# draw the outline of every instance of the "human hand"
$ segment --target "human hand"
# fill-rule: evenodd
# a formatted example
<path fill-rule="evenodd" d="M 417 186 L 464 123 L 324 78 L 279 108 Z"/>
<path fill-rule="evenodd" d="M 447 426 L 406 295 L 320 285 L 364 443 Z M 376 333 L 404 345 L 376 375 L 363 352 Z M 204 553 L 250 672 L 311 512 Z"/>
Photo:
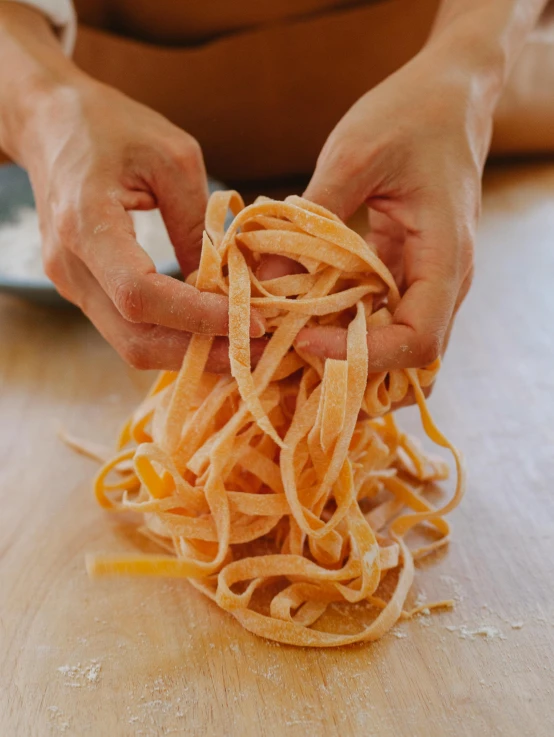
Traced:
<path fill-rule="evenodd" d="M 365 202 L 370 208 L 371 239 L 398 282 L 402 297 L 390 325 L 371 329 L 368 333 L 370 372 L 425 366 L 443 354 L 455 315 L 470 286 L 473 270 L 473 243 L 480 206 L 481 176 L 491 136 L 493 104 L 489 103 L 486 83 L 481 84 L 465 65 L 430 47 L 362 98 L 346 114 L 326 141 L 305 196 L 326 207 L 346 220 Z M 346 331 L 334 327 L 304 328 L 297 337 L 297 344 L 312 354 L 337 358 L 346 357 Z"/>
<path fill-rule="evenodd" d="M 126 361 L 137 368 L 179 369 L 191 333 L 225 336 L 228 329 L 228 300 L 219 295 L 198 291 L 192 286 L 156 272 L 153 261 L 137 243 L 129 211 L 159 207 L 184 275 L 198 267 L 207 195 L 207 181 L 199 143 L 157 113 L 114 90 L 87 78 L 79 78 L 77 82 L 43 95 L 26 129 L 25 163 L 30 172 L 40 220 L 46 273 L 64 297 L 79 306 Z M 217 339 L 208 364 L 208 370 L 228 371 L 227 341 Z M 250 335 L 258 338 L 264 334 L 264 320 L 253 312 Z M 263 343 L 253 346 L 253 359 L 262 351 Z"/>

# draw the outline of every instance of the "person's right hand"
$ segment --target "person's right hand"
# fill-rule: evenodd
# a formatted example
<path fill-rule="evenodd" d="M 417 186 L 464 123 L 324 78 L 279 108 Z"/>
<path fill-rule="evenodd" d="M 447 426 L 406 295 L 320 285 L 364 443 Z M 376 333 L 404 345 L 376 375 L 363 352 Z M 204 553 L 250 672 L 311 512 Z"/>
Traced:
<path fill-rule="evenodd" d="M 228 329 L 228 305 L 225 297 L 200 291 L 175 279 L 157 273 L 153 261 L 137 243 L 129 211 L 159 207 L 184 275 L 198 267 L 207 195 L 206 175 L 201 150 L 196 140 L 157 113 L 118 92 L 86 77 L 41 98 L 25 129 L 29 145 L 24 157 L 34 189 L 42 235 L 46 273 L 64 297 L 79 306 L 103 335 L 130 365 L 144 369 L 179 369 L 191 333 L 225 336 Z M 217 339 L 207 367 L 214 371 L 228 371 L 227 340 Z M 264 333 L 264 321 L 254 313 L 251 322 L 251 336 L 259 339 Z M 253 341 L 253 360 L 263 349 L 264 341 Z"/>

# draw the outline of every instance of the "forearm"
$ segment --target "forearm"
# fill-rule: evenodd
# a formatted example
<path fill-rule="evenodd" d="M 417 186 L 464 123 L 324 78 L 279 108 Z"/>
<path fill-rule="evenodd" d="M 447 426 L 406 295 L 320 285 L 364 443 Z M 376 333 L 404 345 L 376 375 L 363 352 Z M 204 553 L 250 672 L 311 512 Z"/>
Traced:
<path fill-rule="evenodd" d="M 70 60 L 65 57 L 58 40 L 47 19 L 39 12 L 23 5 L 0 2 L 0 146 L 15 160 L 24 163 L 24 150 L 29 138 L 29 122 L 44 100 L 56 90 L 68 85 L 84 76 Z"/>
<path fill-rule="evenodd" d="M 458 56 L 461 66 L 469 66 L 475 74 L 483 79 L 491 104 L 496 104 L 508 76 L 530 32 L 535 25 L 548 0 L 443 0 L 435 21 L 427 46 L 449 48 L 453 54 Z"/>

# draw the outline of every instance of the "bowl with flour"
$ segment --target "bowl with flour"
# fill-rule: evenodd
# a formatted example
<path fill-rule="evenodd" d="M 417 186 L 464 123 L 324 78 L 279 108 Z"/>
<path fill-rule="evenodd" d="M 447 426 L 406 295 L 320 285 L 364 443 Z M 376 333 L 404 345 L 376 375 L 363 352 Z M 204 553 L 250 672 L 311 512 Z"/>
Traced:
<path fill-rule="evenodd" d="M 14 165 L 2 165 L 0 169 L 0 292 L 9 293 L 38 303 L 50 305 L 64 305 L 68 304 L 59 294 L 44 272 L 41 254 L 41 238 L 31 185 L 25 171 Z M 151 257 L 160 273 L 175 276 L 179 276 L 179 269 L 172 245 L 159 210 L 131 212 L 138 243 Z M 209 180 L 210 191 L 225 188 L 219 182 Z"/>

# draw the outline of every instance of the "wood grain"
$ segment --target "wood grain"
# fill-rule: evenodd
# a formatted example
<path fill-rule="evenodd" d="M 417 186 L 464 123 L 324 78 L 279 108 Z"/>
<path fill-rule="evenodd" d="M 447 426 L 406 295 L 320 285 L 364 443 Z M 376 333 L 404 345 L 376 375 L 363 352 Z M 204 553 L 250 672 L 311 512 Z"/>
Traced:
<path fill-rule="evenodd" d="M 82 561 L 86 552 L 124 550 L 134 544 L 132 525 L 104 514 L 95 505 L 88 486 L 95 466 L 67 449 L 56 439 L 57 424 L 95 440 L 111 441 L 123 417 L 136 404 L 152 378 L 127 369 L 78 313 L 46 311 L 6 298 L 0 299 L 0 672 L 0 734 L 6 737 L 180 735 L 297 737 L 302 735 L 412 737 L 551 735 L 554 719 L 554 381 L 554 165 L 495 169 L 488 174 L 474 289 L 460 316 L 441 380 L 431 401 L 439 425 L 464 449 L 470 468 L 468 495 L 453 517 L 454 540 L 447 552 L 419 567 L 413 596 L 457 598 L 455 610 L 403 624 L 377 644 L 316 652 L 271 644 L 251 636 L 184 582 L 149 580 L 88 581 Z M 407 411 L 402 421 L 413 430 L 418 427 L 414 411 Z M 487 624 L 493 637 L 470 634 Z"/>

